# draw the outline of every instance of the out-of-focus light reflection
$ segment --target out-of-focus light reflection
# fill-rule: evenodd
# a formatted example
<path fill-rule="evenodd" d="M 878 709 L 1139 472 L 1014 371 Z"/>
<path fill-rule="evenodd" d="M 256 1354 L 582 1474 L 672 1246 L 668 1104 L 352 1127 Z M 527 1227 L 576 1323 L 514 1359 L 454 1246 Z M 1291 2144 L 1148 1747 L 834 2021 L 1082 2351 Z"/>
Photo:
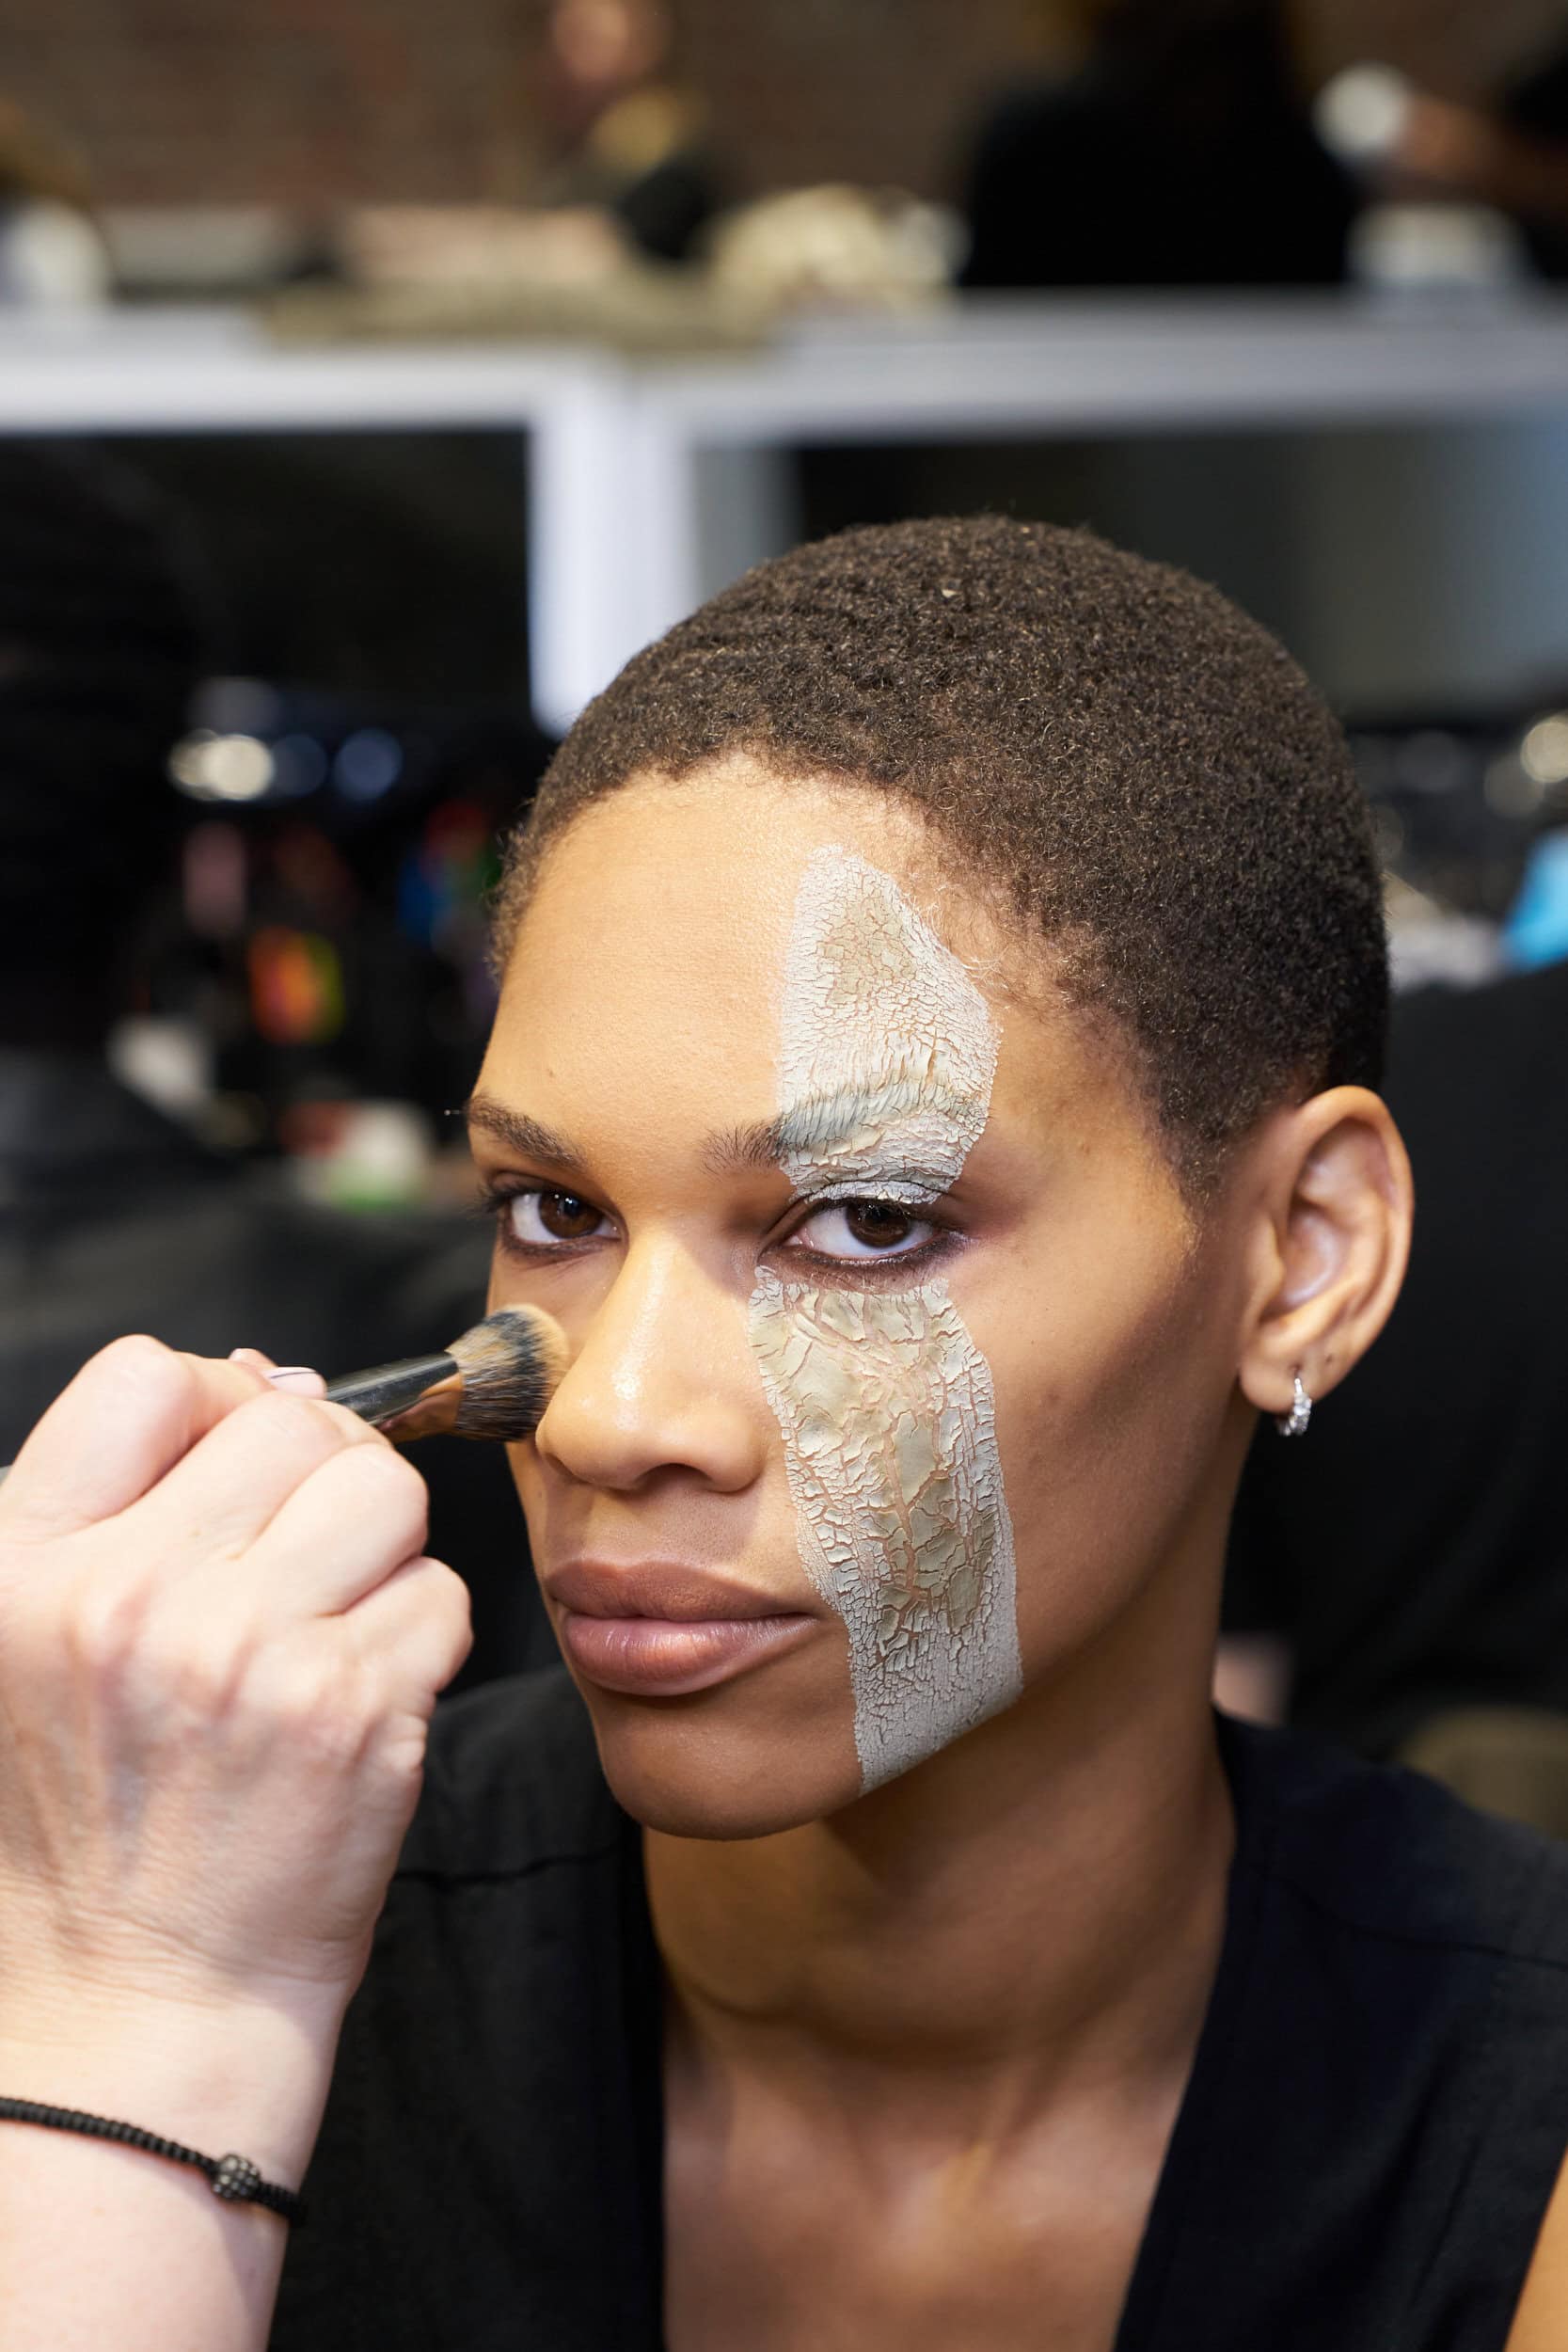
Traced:
<path fill-rule="evenodd" d="M 1430 728 L 1417 731 L 1398 745 L 1393 759 L 1393 778 L 1406 791 L 1433 795 L 1445 794 L 1464 785 L 1470 771 L 1466 752 L 1457 738 L 1445 730 Z"/>
<path fill-rule="evenodd" d="M 1527 732 L 1520 746 L 1519 760 L 1527 773 L 1539 787 L 1549 787 L 1568 780 L 1568 713 L 1554 713 L 1536 722 Z"/>
<path fill-rule="evenodd" d="M 213 817 L 195 825 L 185 842 L 182 865 L 182 898 L 187 924 L 198 936 L 220 940 L 241 936 L 245 926 L 247 881 L 245 846 L 239 829 L 230 820 Z"/>
<path fill-rule="evenodd" d="M 273 799 L 303 798 L 325 783 L 329 764 L 325 748 L 314 736 L 293 731 L 280 737 L 272 746 L 274 774 L 270 789 Z"/>
<path fill-rule="evenodd" d="M 1528 819 L 1539 810 L 1543 797 L 1543 787 L 1539 780 L 1530 773 L 1516 752 L 1507 751 L 1493 758 L 1486 769 L 1483 784 L 1483 794 L 1488 806 L 1498 816 L 1513 819 Z"/>
<path fill-rule="evenodd" d="M 260 799 L 271 786 L 275 771 L 274 755 L 269 746 L 253 736 L 242 734 L 218 734 L 204 728 L 194 731 L 176 744 L 169 756 L 168 772 L 176 787 L 190 798 L 210 802 L 244 803 Z"/>
<path fill-rule="evenodd" d="M 252 1018 L 261 1035 L 273 1044 L 292 1045 L 327 1041 L 341 1030 L 346 1007 L 341 962 L 334 943 L 318 934 L 269 925 L 254 932 L 247 948 Z"/>
<path fill-rule="evenodd" d="M 1338 161 L 1354 168 L 1377 163 L 1390 151 L 1403 133 L 1411 103 L 1411 86 L 1404 76 L 1389 67 L 1366 62 L 1342 70 L 1325 85 L 1313 106 L 1313 124 L 1319 137 Z"/>
<path fill-rule="evenodd" d="M 199 729 L 219 735 L 271 736 L 281 715 L 282 702 L 278 690 L 265 680 L 243 676 L 219 676 L 205 679 L 196 692 L 191 713 Z"/>
<path fill-rule="evenodd" d="M 349 735 L 340 747 L 333 764 L 333 780 L 338 788 L 349 799 L 366 803 L 380 798 L 397 780 L 404 765 L 402 747 L 394 737 L 384 729 L 365 728 Z"/>

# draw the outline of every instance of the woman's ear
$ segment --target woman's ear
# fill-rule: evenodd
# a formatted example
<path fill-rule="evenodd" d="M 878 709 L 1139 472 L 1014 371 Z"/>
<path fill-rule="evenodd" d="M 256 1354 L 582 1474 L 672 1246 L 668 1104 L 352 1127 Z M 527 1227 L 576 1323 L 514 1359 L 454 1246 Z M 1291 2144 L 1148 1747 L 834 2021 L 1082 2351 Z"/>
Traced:
<path fill-rule="evenodd" d="M 1362 1087 L 1340 1087 L 1314 1096 L 1267 1121 L 1253 1159 L 1247 1256 L 1247 1312 L 1238 1373 L 1244 1395 L 1259 1409 L 1278 1416 L 1291 1410 L 1296 1374 L 1314 1401 L 1333 1390 L 1371 1344 L 1390 1313 L 1405 1271 L 1413 1210 L 1413 1188 L 1408 1158 L 1394 1120 L 1382 1099 Z"/>

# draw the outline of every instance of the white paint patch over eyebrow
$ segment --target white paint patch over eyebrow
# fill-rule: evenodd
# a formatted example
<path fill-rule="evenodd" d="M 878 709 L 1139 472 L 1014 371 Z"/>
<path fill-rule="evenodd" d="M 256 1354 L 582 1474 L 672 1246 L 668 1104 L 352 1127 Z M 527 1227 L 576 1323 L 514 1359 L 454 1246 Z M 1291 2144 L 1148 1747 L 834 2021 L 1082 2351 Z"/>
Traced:
<path fill-rule="evenodd" d="M 849 1264 L 843 1288 L 762 1271 L 751 1303 L 749 1331 L 783 1436 L 802 1561 L 816 1588 L 844 1618 L 848 1634 L 857 1750 L 865 1788 L 896 1775 L 1012 1701 L 1022 1688 L 1013 1542 L 996 1445 L 991 1375 L 940 1279 L 855 1287 Z M 999 1041 L 988 1007 L 968 975 L 887 875 L 849 851 L 831 847 L 814 855 L 801 883 L 786 960 L 779 1063 L 784 1166 L 799 1192 L 822 1197 L 862 1186 L 916 1206 L 951 1188 L 986 1124 Z"/>
<path fill-rule="evenodd" d="M 836 1181 L 868 1158 L 892 1153 L 928 1182 L 930 1198 L 951 1187 L 985 1126 L 999 1042 L 987 1005 L 966 972 L 887 875 L 855 854 L 832 846 L 813 855 L 800 887 L 787 955 L 782 1005 L 779 1081 L 782 1114 L 795 1131 L 783 1165 L 800 1192 Z"/>

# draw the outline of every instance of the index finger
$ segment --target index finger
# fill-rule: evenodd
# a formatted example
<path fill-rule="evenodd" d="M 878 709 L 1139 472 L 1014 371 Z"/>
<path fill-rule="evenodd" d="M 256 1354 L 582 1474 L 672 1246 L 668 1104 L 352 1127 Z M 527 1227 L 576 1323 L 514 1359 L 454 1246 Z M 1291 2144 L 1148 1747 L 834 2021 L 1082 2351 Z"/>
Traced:
<path fill-rule="evenodd" d="M 12 1536 L 33 1541 L 68 1534 L 115 1515 L 141 1497 L 212 1428 L 240 1405 L 267 1389 L 261 1374 L 242 1363 L 217 1361 L 180 1353 L 143 1334 L 117 1340 L 91 1359 L 50 1406 L 29 1435 L 0 1490 L 0 1530 Z"/>

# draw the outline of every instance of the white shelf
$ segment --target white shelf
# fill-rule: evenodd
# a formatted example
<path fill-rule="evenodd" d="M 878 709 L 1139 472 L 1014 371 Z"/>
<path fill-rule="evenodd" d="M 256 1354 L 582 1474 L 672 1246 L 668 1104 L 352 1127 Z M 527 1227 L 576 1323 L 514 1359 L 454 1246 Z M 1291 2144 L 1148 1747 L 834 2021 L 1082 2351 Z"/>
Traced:
<path fill-rule="evenodd" d="M 965 439 L 1464 421 L 1568 411 L 1568 299 L 1544 294 L 1523 300 L 1336 297 L 1143 299 L 975 298 L 932 315 L 816 322 L 752 355 L 657 360 L 562 344 L 276 347 L 241 311 L 179 310 L 0 323 L 0 432 L 114 434 L 476 427 L 513 429 L 530 436 L 531 543 L 528 552 L 536 703 L 546 724 L 562 726 L 626 657 L 705 594 L 698 516 L 698 459 L 711 449 L 764 453 L 810 442 Z M 744 518 L 729 548 L 739 561 L 748 551 Z"/>
<path fill-rule="evenodd" d="M 644 368 L 641 380 L 670 422 L 710 441 L 927 438 L 963 435 L 1290 425 L 1487 415 L 1568 405 L 1568 296 L 1500 304 L 1491 299 L 1388 301 L 1350 294 L 1256 299 L 974 298 L 932 319 L 822 325 L 799 332 L 762 360 Z"/>

